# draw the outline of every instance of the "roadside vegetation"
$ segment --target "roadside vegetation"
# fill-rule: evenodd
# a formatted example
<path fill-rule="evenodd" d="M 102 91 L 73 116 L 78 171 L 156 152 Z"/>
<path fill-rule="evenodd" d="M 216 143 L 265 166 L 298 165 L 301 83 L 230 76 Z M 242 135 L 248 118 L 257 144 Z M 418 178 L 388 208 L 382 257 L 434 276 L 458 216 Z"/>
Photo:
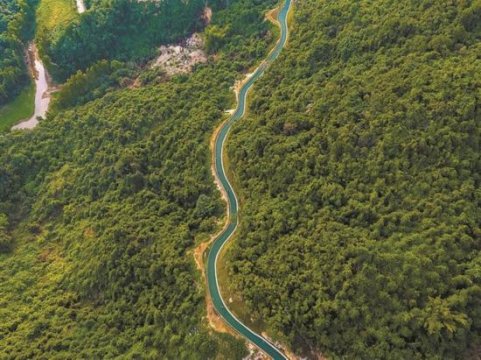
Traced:
<path fill-rule="evenodd" d="M 228 154 L 244 204 L 239 233 L 228 252 L 229 281 L 248 307 L 251 316 L 265 320 L 271 332 L 277 334 L 298 351 L 305 349 L 319 351 L 334 359 L 464 359 L 481 344 L 481 191 L 481 161 L 480 157 L 481 119 L 479 90 L 481 86 L 481 1 L 419 1 L 406 2 L 380 1 L 328 1 L 307 0 L 298 2 L 288 47 L 256 86 L 247 120 L 236 124 L 227 143 Z"/>
<path fill-rule="evenodd" d="M 213 129 L 225 116 L 224 110 L 233 106 L 234 98 L 230 86 L 264 55 L 273 42 L 270 24 L 263 20 L 265 11 L 274 5 L 273 1 L 259 4 L 254 0 L 240 0 L 214 12 L 211 26 L 225 26 L 232 18 L 250 25 L 233 27 L 225 33 L 215 58 L 197 66 L 192 74 L 175 76 L 169 81 L 157 82 L 153 73 L 146 77 L 141 88 L 98 92 L 100 98 L 90 99 L 93 90 L 86 85 L 103 70 L 117 73 L 116 63 L 104 62 L 67 83 L 62 104 L 69 110 L 55 110 L 32 131 L 0 135 L 0 327 L 0 358 L 110 358 L 114 357 L 164 359 L 241 359 L 247 354 L 244 342 L 231 336 L 210 331 L 205 320 L 204 287 L 191 253 L 196 243 L 204 240 L 216 230 L 224 209 L 211 175 L 209 141 Z M 77 107 L 73 91 L 79 91 L 83 105 Z"/>

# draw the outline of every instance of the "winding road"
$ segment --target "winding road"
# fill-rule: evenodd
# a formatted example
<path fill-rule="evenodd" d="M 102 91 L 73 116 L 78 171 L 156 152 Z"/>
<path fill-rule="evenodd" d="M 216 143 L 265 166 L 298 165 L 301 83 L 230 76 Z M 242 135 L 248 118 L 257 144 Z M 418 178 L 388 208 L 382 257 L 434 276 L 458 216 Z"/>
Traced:
<path fill-rule="evenodd" d="M 209 253 L 207 261 L 207 279 L 209 292 L 215 309 L 219 314 L 230 326 L 265 353 L 274 359 L 288 359 L 277 347 L 268 340 L 251 330 L 238 319 L 228 308 L 222 297 L 219 287 L 217 273 L 217 261 L 223 247 L 237 229 L 238 221 L 238 202 L 237 197 L 228 179 L 224 168 L 223 155 L 224 145 L 230 129 L 235 122 L 243 117 L 245 113 L 247 96 L 249 91 L 254 83 L 265 71 L 269 64 L 275 60 L 279 55 L 287 42 L 288 34 L 287 16 L 291 7 L 291 0 L 286 0 L 278 14 L 278 19 L 281 31 L 280 38 L 273 49 L 267 57 L 249 78 L 244 82 L 239 90 L 237 100 L 237 106 L 231 117 L 223 123 L 215 139 L 214 147 L 215 169 L 215 175 L 218 182 L 224 190 L 227 197 L 228 205 L 228 221 L 227 225 L 221 233 L 215 238 Z"/>

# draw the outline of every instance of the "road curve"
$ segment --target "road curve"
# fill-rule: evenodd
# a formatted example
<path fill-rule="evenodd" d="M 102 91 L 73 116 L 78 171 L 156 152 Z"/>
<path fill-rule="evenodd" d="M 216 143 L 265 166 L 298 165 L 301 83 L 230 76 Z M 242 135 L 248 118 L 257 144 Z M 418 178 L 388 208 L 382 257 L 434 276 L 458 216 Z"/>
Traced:
<path fill-rule="evenodd" d="M 223 247 L 237 229 L 238 221 L 238 202 L 237 197 L 229 181 L 225 172 L 223 160 L 223 151 L 225 142 L 230 129 L 235 122 L 243 117 L 245 113 L 247 95 L 254 82 L 263 74 L 268 65 L 278 57 L 287 42 L 288 34 L 287 16 L 291 7 L 291 0 L 286 0 L 278 14 L 278 19 L 281 31 L 280 38 L 273 49 L 267 57 L 249 78 L 244 82 L 239 90 L 237 100 L 237 106 L 231 117 L 223 123 L 215 139 L 214 148 L 215 170 L 215 174 L 227 197 L 228 205 L 228 224 L 220 234 L 215 238 L 208 255 L 207 266 L 207 279 L 209 292 L 215 309 L 226 322 L 239 333 L 273 359 L 287 359 L 287 357 L 268 340 L 253 331 L 243 324 L 228 308 L 221 295 L 218 282 L 217 273 L 217 263 L 219 255 Z"/>

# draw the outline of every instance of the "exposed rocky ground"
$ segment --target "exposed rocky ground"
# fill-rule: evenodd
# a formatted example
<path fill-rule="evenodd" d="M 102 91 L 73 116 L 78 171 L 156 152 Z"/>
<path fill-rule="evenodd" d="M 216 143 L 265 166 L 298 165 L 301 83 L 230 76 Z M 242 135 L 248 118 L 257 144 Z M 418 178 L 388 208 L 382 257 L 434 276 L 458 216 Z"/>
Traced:
<path fill-rule="evenodd" d="M 203 41 L 200 35 L 195 32 L 193 35 L 180 44 L 176 45 L 163 45 L 159 48 L 160 54 L 152 66 L 153 68 L 160 67 L 165 70 L 167 75 L 173 75 L 181 73 L 186 73 L 191 71 L 194 65 L 199 63 L 203 63 L 207 61 L 207 56 L 203 49 Z"/>

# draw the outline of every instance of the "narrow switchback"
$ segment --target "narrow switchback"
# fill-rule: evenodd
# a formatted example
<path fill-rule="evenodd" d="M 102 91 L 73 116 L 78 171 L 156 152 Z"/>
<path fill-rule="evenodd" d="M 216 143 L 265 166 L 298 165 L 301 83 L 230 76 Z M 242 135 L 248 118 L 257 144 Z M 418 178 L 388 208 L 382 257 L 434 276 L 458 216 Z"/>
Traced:
<path fill-rule="evenodd" d="M 207 279 L 209 292 L 215 309 L 224 320 L 234 329 L 248 340 L 274 359 L 287 359 L 287 357 L 272 343 L 243 324 L 228 308 L 221 295 L 218 282 L 217 271 L 217 263 L 219 255 L 223 247 L 237 229 L 238 221 L 238 202 L 237 197 L 229 181 L 225 172 L 223 160 L 223 150 L 226 138 L 233 124 L 244 116 L 248 92 L 257 79 L 264 73 L 269 64 L 275 60 L 279 55 L 287 42 L 288 34 L 287 16 L 291 7 L 291 0 L 286 0 L 284 4 L 280 9 L 278 15 L 278 19 L 280 27 L 280 38 L 273 49 L 267 57 L 255 71 L 242 85 L 239 90 L 237 100 L 237 106 L 231 117 L 223 123 L 215 139 L 214 146 L 215 175 L 227 198 L 228 206 L 228 222 L 225 228 L 214 240 L 208 256 L 207 265 Z"/>

